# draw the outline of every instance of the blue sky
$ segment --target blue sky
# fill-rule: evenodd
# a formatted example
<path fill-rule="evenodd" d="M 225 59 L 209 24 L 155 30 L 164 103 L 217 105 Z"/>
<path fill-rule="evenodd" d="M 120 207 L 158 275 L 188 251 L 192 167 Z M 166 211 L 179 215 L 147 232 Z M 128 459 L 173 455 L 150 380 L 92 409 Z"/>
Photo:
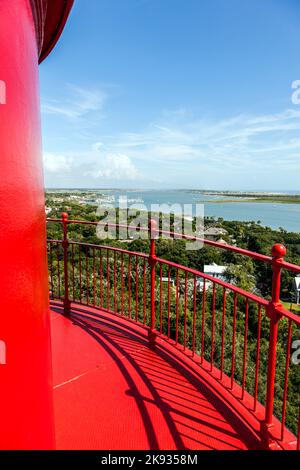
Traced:
<path fill-rule="evenodd" d="M 231 189 L 300 190 L 300 105 L 292 102 L 292 83 L 300 77 L 300 1 L 293 0 L 75 0 L 75 6 L 59 43 L 51 55 L 40 67 L 45 177 L 46 187 L 86 187 Z"/>

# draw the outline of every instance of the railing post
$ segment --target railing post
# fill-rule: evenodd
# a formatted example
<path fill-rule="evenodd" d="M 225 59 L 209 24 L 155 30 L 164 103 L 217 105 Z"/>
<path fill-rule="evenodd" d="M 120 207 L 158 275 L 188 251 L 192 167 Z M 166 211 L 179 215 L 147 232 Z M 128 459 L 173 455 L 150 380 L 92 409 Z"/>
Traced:
<path fill-rule="evenodd" d="M 274 448 L 276 445 L 274 441 L 271 437 L 271 430 L 273 426 L 274 394 L 276 371 L 276 362 L 277 344 L 278 326 L 281 316 L 278 312 L 278 306 L 280 306 L 281 269 L 281 263 L 286 253 L 286 249 L 284 245 L 280 244 L 275 244 L 272 249 L 273 260 L 272 265 L 273 274 L 272 279 L 272 299 L 268 307 L 268 315 L 270 319 L 269 347 L 268 356 L 267 384 L 265 418 L 262 424 L 261 430 L 264 443 L 268 448 Z"/>
<path fill-rule="evenodd" d="M 71 305 L 69 297 L 69 282 L 68 259 L 68 249 L 69 245 L 68 236 L 68 214 L 66 213 L 61 213 L 63 228 L 63 240 L 62 244 L 64 255 L 64 312 L 65 316 L 69 316 L 70 315 L 70 311 Z"/>
<path fill-rule="evenodd" d="M 157 264 L 156 257 L 156 239 L 158 230 L 157 229 L 157 223 L 153 218 L 149 222 L 148 226 L 150 234 L 150 251 L 148 260 L 150 269 L 150 324 L 148 332 L 148 337 L 150 345 L 154 345 L 156 340 L 155 321 L 155 292 L 156 262 Z"/>

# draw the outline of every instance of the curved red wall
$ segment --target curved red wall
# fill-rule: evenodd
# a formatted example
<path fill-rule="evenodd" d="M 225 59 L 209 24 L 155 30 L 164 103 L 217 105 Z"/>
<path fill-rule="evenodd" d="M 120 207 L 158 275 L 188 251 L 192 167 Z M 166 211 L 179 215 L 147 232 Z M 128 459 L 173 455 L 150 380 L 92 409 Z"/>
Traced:
<path fill-rule="evenodd" d="M 6 83 L 6 104 L 0 104 L 0 340 L 2 347 L 2 363 L 4 343 L 6 350 L 6 364 L 0 364 L 0 449 L 45 449 L 54 447 L 50 337 L 48 309 L 48 276 L 47 272 L 44 197 L 40 129 L 39 95 L 38 84 L 38 58 L 34 24 L 29 0 L 0 0 L 0 80 Z"/>

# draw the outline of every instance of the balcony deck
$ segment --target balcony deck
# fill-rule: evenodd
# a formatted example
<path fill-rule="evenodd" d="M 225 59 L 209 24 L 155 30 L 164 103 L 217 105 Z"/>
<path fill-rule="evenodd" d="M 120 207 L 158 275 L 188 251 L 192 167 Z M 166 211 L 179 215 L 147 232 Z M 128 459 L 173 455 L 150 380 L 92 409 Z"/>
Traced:
<path fill-rule="evenodd" d="M 162 449 L 166 450 L 183 449 L 224 449 L 232 450 L 261 448 L 256 428 L 228 400 L 225 394 L 200 371 L 192 360 L 159 338 L 154 349 L 150 349 L 145 328 L 118 317 L 89 307 L 72 306 L 71 320 L 64 317 L 62 308 L 58 305 L 52 308 L 51 318 L 54 379 L 54 393 L 57 449 L 123 449 Z"/>

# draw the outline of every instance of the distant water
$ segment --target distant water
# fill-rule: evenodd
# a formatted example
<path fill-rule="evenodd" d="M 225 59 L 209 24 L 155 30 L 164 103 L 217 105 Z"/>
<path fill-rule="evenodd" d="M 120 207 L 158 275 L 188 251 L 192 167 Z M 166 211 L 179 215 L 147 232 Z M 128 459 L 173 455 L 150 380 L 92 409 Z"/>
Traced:
<path fill-rule="evenodd" d="M 144 191 L 138 190 L 101 190 L 102 193 L 109 197 L 114 196 L 115 202 L 111 201 L 115 206 L 119 206 L 119 196 L 126 196 L 128 200 L 128 204 L 137 208 L 144 204 L 149 211 L 151 204 L 166 204 L 170 205 L 177 204 L 190 204 L 194 205 L 197 203 L 204 204 L 204 212 L 205 216 L 221 217 L 226 220 L 249 221 L 260 221 L 262 225 L 277 229 L 280 227 L 292 232 L 300 232 L 300 204 L 260 203 L 247 203 L 243 202 L 225 203 L 215 203 L 207 202 L 214 199 L 219 200 L 223 199 L 226 200 L 225 196 L 217 196 L 205 195 L 189 191 L 177 190 L 148 190 Z M 185 215 L 193 215 L 194 211 L 187 211 Z M 231 201 L 234 198 L 230 197 Z"/>

